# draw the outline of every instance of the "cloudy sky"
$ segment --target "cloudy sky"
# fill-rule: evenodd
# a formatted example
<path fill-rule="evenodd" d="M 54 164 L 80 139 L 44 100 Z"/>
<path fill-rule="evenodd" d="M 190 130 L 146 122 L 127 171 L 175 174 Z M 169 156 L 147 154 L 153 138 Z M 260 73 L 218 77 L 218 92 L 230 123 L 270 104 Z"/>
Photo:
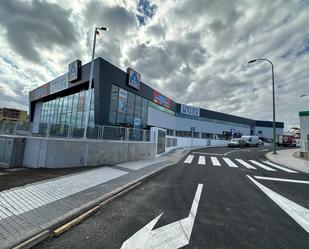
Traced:
<path fill-rule="evenodd" d="M 124 70 L 129 66 L 134 68 L 141 73 L 143 81 L 178 102 L 250 118 L 272 120 L 271 70 L 267 62 L 247 64 L 248 60 L 256 58 L 267 58 L 273 61 L 275 68 L 277 120 L 285 122 L 286 128 L 299 125 L 298 111 L 309 110 L 309 97 L 299 98 L 301 94 L 309 93 L 309 0 L 303 0 L 162 0 L 103 0 L 99 1 L 65 0 L 38 1 L 0 0 L 0 106 L 28 109 L 28 91 L 66 72 L 68 63 L 78 58 L 87 63 L 91 58 L 94 25 L 110 27 L 110 31 L 103 34 L 97 40 L 96 57 L 100 56 Z"/>

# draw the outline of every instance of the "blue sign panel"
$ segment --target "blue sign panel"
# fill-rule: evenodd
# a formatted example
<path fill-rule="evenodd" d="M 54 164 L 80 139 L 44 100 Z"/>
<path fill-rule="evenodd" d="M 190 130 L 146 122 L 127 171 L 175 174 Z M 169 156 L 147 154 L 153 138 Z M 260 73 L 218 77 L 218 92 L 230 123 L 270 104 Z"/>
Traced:
<path fill-rule="evenodd" d="M 140 74 L 138 73 L 134 70 L 130 68 L 127 69 L 128 77 L 128 85 L 138 90 L 140 90 Z"/>

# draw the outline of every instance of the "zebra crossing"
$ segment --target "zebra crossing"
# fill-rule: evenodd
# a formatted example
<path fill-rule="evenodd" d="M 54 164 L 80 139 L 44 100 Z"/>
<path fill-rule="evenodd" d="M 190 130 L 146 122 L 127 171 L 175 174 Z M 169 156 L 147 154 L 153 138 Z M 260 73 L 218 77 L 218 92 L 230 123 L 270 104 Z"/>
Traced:
<path fill-rule="evenodd" d="M 193 159 L 197 158 L 197 166 L 198 165 L 210 166 L 219 167 L 224 167 L 239 168 L 244 167 L 251 170 L 256 170 L 259 168 L 261 168 L 267 171 L 270 171 L 275 172 L 279 170 L 281 170 L 290 173 L 298 173 L 297 171 L 278 165 L 268 161 L 264 160 L 259 161 L 255 160 L 233 159 L 225 157 L 222 157 L 210 156 L 210 162 L 206 161 L 206 157 L 203 155 L 188 155 L 184 161 L 185 165 L 196 165 L 195 160 Z"/>

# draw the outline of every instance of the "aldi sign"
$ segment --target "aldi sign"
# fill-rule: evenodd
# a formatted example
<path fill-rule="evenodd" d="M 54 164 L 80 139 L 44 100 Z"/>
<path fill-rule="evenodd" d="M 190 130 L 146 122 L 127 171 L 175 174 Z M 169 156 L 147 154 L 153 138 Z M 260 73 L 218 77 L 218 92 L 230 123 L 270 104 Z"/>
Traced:
<path fill-rule="evenodd" d="M 69 64 L 68 73 L 68 81 L 71 83 L 76 81 L 80 79 L 81 73 L 81 61 L 79 60 L 77 60 Z"/>
<path fill-rule="evenodd" d="M 129 68 L 127 69 L 128 77 L 128 85 L 138 90 L 140 90 L 140 78 L 141 78 L 140 74 L 131 68 Z"/>

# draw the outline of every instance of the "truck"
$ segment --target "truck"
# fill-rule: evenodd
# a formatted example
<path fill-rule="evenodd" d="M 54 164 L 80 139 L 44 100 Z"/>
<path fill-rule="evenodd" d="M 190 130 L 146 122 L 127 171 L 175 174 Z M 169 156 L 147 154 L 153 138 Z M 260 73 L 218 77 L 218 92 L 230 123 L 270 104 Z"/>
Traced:
<path fill-rule="evenodd" d="M 249 135 L 245 135 L 244 137 L 244 135 L 240 138 L 240 142 L 241 144 L 249 147 L 249 146 L 253 146 L 257 147 L 260 143 L 260 140 L 258 136 Z"/>
<path fill-rule="evenodd" d="M 293 135 L 277 135 L 276 140 L 276 144 L 279 146 L 286 146 L 295 147 L 296 145 L 296 141 Z"/>

